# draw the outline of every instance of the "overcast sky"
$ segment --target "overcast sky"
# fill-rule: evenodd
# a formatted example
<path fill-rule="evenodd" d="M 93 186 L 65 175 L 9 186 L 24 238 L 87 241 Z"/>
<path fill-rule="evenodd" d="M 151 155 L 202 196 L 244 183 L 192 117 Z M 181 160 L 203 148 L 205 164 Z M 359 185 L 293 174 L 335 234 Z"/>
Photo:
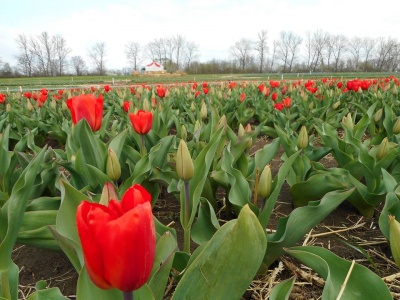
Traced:
<path fill-rule="evenodd" d="M 343 34 L 350 38 L 354 36 L 389 37 L 400 39 L 400 18 L 398 13 L 400 6 L 399 0 L 387 0 L 383 1 L 369 0 L 259 0 L 149 0 L 143 1 L 131 0 L 1 0 L 0 33 L 0 58 L 4 61 L 16 66 L 15 56 L 19 52 L 15 41 L 19 34 L 34 36 L 46 31 L 51 35 L 60 35 L 66 39 L 67 45 L 72 51 L 70 56 L 80 55 L 91 65 L 87 56 L 88 49 L 97 42 L 106 42 L 106 69 L 119 69 L 128 65 L 124 52 L 124 45 L 130 41 L 138 42 L 143 46 L 157 38 L 168 37 L 179 34 L 187 40 L 195 42 L 199 46 L 200 60 L 205 61 L 213 58 L 220 59 L 230 59 L 229 47 L 242 38 L 256 40 L 258 31 L 268 30 L 268 44 L 279 37 L 279 31 L 292 31 L 304 38 L 307 31 L 313 32 L 319 29 L 335 34 Z"/>

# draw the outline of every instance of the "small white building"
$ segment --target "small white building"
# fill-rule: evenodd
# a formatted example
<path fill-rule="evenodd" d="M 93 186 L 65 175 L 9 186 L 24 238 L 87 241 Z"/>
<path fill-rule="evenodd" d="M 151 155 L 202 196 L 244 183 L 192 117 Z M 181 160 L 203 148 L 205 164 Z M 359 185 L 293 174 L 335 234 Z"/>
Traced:
<path fill-rule="evenodd" d="M 142 71 L 145 73 L 166 73 L 166 72 L 163 66 L 160 64 L 154 61 L 149 64 L 145 65 L 143 69 L 142 67 Z"/>

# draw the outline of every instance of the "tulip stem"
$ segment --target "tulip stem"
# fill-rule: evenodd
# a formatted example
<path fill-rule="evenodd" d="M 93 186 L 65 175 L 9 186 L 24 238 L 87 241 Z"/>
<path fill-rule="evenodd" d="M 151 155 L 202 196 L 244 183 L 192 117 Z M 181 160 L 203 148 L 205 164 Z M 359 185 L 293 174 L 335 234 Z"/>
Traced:
<path fill-rule="evenodd" d="M 185 223 L 184 228 L 184 251 L 190 254 L 190 248 L 191 232 L 189 223 L 190 219 L 190 189 L 189 180 L 185 180 L 187 181 L 184 181 L 185 195 L 185 208 L 184 212 L 185 214 L 184 219 Z"/>
<path fill-rule="evenodd" d="M 133 291 L 127 292 L 124 291 L 123 294 L 123 299 L 126 300 L 133 300 L 134 298 Z"/>
<path fill-rule="evenodd" d="M 3 271 L 5 272 L 0 272 L 0 275 L 1 281 L 0 281 L 2 289 L 2 294 L 0 295 L 6 299 L 11 299 L 11 294 L 9 286 L 9 281 L 7 271 Z"/>
<path fill-rule="evenodd" d="M 145 141 L 144 134 L 139 135 L 141 136 L 141 142 L 142 144 L 141 153 L 143 156 L 146 155 L 147 150 L 146 152 Z"/>

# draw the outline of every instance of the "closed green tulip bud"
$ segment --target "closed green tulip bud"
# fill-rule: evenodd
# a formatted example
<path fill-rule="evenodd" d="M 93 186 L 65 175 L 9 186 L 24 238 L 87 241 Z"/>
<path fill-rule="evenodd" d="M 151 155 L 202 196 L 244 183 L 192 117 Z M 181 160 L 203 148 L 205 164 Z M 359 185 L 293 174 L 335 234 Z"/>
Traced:
<path fill-rule="evenodd" d="M 119 179 L 121 175 L 121 168 L 119 160 L 115 152 L 110 148 L 108 150 L 108 154 L 106 164 L 106 173 L 109 178 L 113 181 L 115 181 Z"/>
<path fill-rule="evenodd" d="M 6 105 L 6 110 L 7 112 L 11 111 L 11 105 L 12 104 L 8 103 Z"/>
<path fill-rule="evenodd" d="M 28 98 L 27 101 L 27 109 L 30 111 L 34 110 L 34 108 L 32 104 Z M 66 109 L 68 109 L 65 103 L 65 101 L 61 102 L 63 103 L 63 109 L 65 105 Z"/>
<path fill-rule="evenodd" d="M 397 95 L 398 93 L 397 85 L 395 84 L 394 84 L 391 91 L 393 95 Z"/>
<path fill-rule="evenodd" d="M 52 99 L 51 106 L 52 109 L 55 110 L 57 106 L 57 104 L 55 100 L 56 99 Z"/>
<path fill-rule="evenodd" d="M 193 102 L 192 101 L 190 108 L 191 112 L 193 112 L 197 109 L 196 108 Z"/>
<path fill-rule="evenodd" d="M 245 130 L 242 124 L 239 124 L 238 133 L 237 135 L 239 139 L 240 138 L 243 137 L 245 133 Z"/>
<path fill-rule="evenodd" d="M 399 134 L 400 132 L 400 117 L 398 117 L 393 127 L 393 133 L 395 134 Z"/>
<path fill-rule="evenodd" d="M 203 100 L 201 108 L 200 113 L 201 118 L 203 119 L 207 118 L 207 108 L 205 103 Z"/>
<path fill-rule="evenodd" d="M 310 109 L 308 110 L 312 110 L 314 107 L 314 102 L 312 102 L 310 103 L 308 108 Z"/>
<path fill-rule="evenodd" d="M 147 111 L 147 112 L 151 111 L 150 103 L 149 102 L 147 98 L 145 98 L 143 102 L 143 110 Z"/>
<path fill-rule="evenodd" d="M 332 109 L 335 110 L 339 107 L 340 103 L 340 101 L 335 102 L 332 106 Z"/>
<path fill-rule="evenodd" d="M 187 131 L 185 126 L 183 124 L 181 127 L 181 140 L 182 138 L 185 142 L 187 139 Z"/>
<path fill-rule="evenodd" d="M 388 139 L 386 136 L 382 141 L 378 148 L 377 152 L 376 153 L 376 158 L 379 160 L 386 156 L 389 150 L 389 146 Z"/>
<path fill-rule="evenodd" d="M 226 128 L 227 122 L 227 120 L 225 115 L 223 115 L 218 122 L 217 127 L 217 129 L 224 128 Z"/>
<path fill-rule="evenodd" d="M 389 215 L 389 232 L 390 246 L 392 254 L 392 255 L 397 266 L 400 267 L 400 223 L 396 220 L 394 216 Z"/>
<path fill-rule="evenodd" d="M 194 133 L 195 133 L 201 129 L 201 125 L 199 121 L 197 119 L 194 126 Z"/>
<path fill-rule="evenodd" d="M 383 111 L 381 107 L 374 115 L 374 119 L 375 123 L 379 122 L 381 120 L 382 116 L 382 113 Z"/>
<path fill-rule="evenodd" d="M 351 114 L 349 113 L 348 112 L 347 116 L 343 116 L 342 121 L 342 123 L 348 127 L 348 128 L 352 130 L 354 127 L 354 125 Z"/>
<path fill-rule="evenodd" d="M 247 143 L 246 150 L 250 150 L 252 146 L 253 140 L 251 137 Z M 248 133 L 250 133 L 252 130 L 250 123 L 248 123 L 245 128 L 245 132 Z"/>
<path fill-rule="evenodd" d="M 114 188 L 113 184 L 109 182 L 108 182 L 104 185 L 99 203 L 107 206 L 110 200 L 118 200 L 118 197 Z"/>
<path fill-rule="evenodd" d="M 186 143 L 185 141 L 181 139 L 178 149 L 176 159 L 176 167 L 177 173 L 179 178 L 185 181 L 189 180 L 193 177 L 194 173 L 194 167 L 192 159 Z"/>
<path fill-rule="evenodd" d="M 262 173 L 261 174 L 259 181 L 258 191 L 258 195 L 263 199 L 265 199 L 270 196 L 270 195 L 272 191 L 272 178 L 271 169 L 269 165 L 266 165 Z"/>
<path fill-rule="evenodd" d="M 376 94 L 377 98 L 378 99 L 382 99 L 382 94 L 380 90 L 378 90 Z"/>
<path fill-rule="evenodd" d="M 308 135 L 307 130 L 305 126 L 302 126 L 298 137 L 297 144 L 298 149 L 305 149 L 308 145 Z"/>

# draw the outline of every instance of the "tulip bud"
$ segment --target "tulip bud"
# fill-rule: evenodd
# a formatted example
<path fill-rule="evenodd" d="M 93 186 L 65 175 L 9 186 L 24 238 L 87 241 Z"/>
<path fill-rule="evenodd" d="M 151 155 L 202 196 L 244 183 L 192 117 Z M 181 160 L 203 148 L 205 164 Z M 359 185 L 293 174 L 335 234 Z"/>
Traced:
<path fill-rule="evenodd" d="M 230 97 L 232 92 L 230 91 L 232 90 L 228 90 L 227 95 L 229 97 Z"/>
<path fill-rule="evenodd" d="M 342 120 L 342 124 L 347 126 L 348 127 L 352 130 L 354 127 L 354 126 L 351 114 L 349 113 L 348 112 L 347 116 L 343 116 Z"/>
<path fill-rule="evenodd" d="M 400 132 L 400 117 L 398 117 L 393 127 L 393 133 L 395 134 L 399 134 Z"/>
<path fill-rule="evenodd" d="M 193 102 L 192 101 L 190 109 L 192 111 L 190 112 L 194 112 L 196 109 L 196 108 Z"/>
<path fill-rule="evenodd" d="M 393 95 L 397 95 L 398 93 L 397 85 L 395 84 L 394 84 L 391 91 Z"/>
<path fill-rule="evenodd" d="M 224 115 L 223 115 L 218 122 L 217 126 L 217 130 L 221 128 L 226 128 L 227 122 L 226 116 Z"/>
<path fill-rule="evenodd" d="M 197 119 L 194 126 L 194 133 L 195 133 L 199 130 L 201 129 L 201 125 L 199 121 Z"/>
<path fill-rule="evenodd" d="M 261 174 L 259 181 L 258 192 L 258 194 L 261 198 L 266 199 L 271 194 L 272 190 L 272 177 L 271 170 L 269 165 L 266 165 L 262 173 Z"/>
<path fill-rule="evenodd" d="M 240 138 L 244 136 L 245 132 L 245 130 L 242 124 L 240 122 L 238 130 L 238 138 Z"/>
<path fill-rule="evenodd" d="M 314 107 L 314 102 L 310 102 L 309 107 L 308 106 L 309 110 L 312 110 Z"/>
<path fill-rule="evenodd" d="M 201 108 L 200 113 L 201 118 L 203 119 L 207 118 L 207 108 L 205 103 L 203 100 Z"/>
<path fill-rule="evenodd" d="M 185 126 L 183 124 L 181 127 L 181 139 L 185 141 L 187 140 L 187 131 Z"/>
<path fill-rule="evenodd" d="M 374 115 L 374 119 L 375 123 L 379 122 L 381 120 L 382 116 L 382 108 L 380 108 Z"/>
<path fill-rule="evenodd" d="M 298 149 L 305 149 L 308 145 L 308 135 L 307 130 L 305 126 L 302 126 L 298 137 L 297 144 Z"/>
<path fill-rule="evenodd" d="M 386 136 L 382 141 L 380 145 L 379 144 L 378 149 L 376 153 L 376 158 L 379 160 L 386 156 L 389 150 L 388 138 Z"/>
<path fill-rule="evenodd" d="M 185 181 L 186 181 L 190 180 L 193 176 L 194 172 L 194 167 L 193 162 L 186 143 L 182 138 L 178 147 L 177 155 L 176 160 L 176 167 L 177 173 L 179 178 Z"/>
<path fill-rule="evenodd" d="M 51 104 L 52 105 L 50 105 L 53 110 L 55 110 L 57 106 L 57 104 L 55 100 L 53 98 Z"/>
<path fill-rule="evenodd" d="M 108 149 L 108 153 L 106 165 L 106 173 L 109 178 L 114 181 L 118 180 L 120 178 L 121 174 L 121 168 L 119 160 L 115 152 L 110 148 Z"/>
<path fill-rule="evenodd" d="M 7 103 L 6 108 L 7 113 L 8 112 L 11 111 L 11 104 L 9 103 Z"/>
<path fill-rule="evenodd" d="M 332 109 L 335 110 L 339 107 L 340 103 L 340 101 L 335 102 L 332 106 Z"/>
<path fill-rule="evenodd" d="M 253 139 L 251 138 L 250 138 L 247 143 L 246 148 L 246 150 L 250 150 L 252 146 Z M 252 130 L 250 123 L 248 123 L 245 128 L 245 132 L 248 133 L 250 133 Z"/>
<path fill-rule="evenodd" d="M 377 95 L 377 99 L 382 99 L 382 94 L 380 90 L 378 90 L 376 94 Z"/>
<path fill-rule="evenodd" d="M 103 205 L 107 206 L 110 200 L 118 200 L 118 197 L 114 188 L 113 184 L 109 182 L 108 182 L 104 185 L 99 203 Z"/>
<path fill-rule="evenodd" d="M 29 99 L 27 99 L 27 109 L 30 111 L 32 111 L 34 108 Z M 63 104 L 64 105 L 66 106 L 64 101 Z"/>
<path fill-rule="evenodd" d="M 150 104 L 147 98 L 145 98 L 143 102 L 143 110 L 147 111 L 147 112 L 151 111 Z"/>
<path fill-rule="evenodd" d="M 397 266 L 400 267 L 400 223 L 396 220 L 394 216 L 389 215 L 389 234 L 390 246 L 392 254 L 392 255 Z"/>

